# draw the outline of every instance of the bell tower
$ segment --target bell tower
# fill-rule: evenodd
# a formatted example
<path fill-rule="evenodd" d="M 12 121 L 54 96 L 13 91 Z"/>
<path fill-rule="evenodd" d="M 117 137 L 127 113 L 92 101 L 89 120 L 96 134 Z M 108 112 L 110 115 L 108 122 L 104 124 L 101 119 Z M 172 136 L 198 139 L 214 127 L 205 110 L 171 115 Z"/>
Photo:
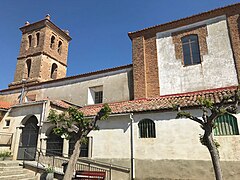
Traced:
<path fill-rule="evenodd" d="M 69 35 L 68 31 L 62 30 L 50 21 L 50 15 L 48 15 L 42 20 L 31 24 L 27 21 L 24 26 L 19 29 L 22 31 L 22 37 L 19 55 L 17 59 L 17 64 L 15 73 L 14 80 L 10 85 L 9 83 L 9 88 L 21 86 L 23 82 L 29 84 L 35 84 L 41 82 L 62 78 L 66 76 L 67 65 L 68 47 L 71 38 Z"/>

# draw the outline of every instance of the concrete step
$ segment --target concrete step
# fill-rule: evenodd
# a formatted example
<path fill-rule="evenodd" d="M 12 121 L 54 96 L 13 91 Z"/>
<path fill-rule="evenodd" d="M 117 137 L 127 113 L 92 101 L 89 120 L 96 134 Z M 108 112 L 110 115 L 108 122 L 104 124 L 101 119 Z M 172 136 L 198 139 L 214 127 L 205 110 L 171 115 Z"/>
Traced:
<path fill-rule="evenodd" d="M 19 161 L 14 161 L 8 160 L 10 161 L 0 161 L 0 167 L 7 167 L 12 166 L 10 167 L 15 166 L 19 166 Z"/>
<path fill-rule="evenodd" d="M 12 175 L 0 176 L 0 179 L 3 180 L 19 180 L 34 179 L 38 179 L 33 175 L 35 174 L 29 173 L 27 174 L 16 174 Z"/>
<path fill-rule="evenodd" d="M 37 180 L 37 176 L 36 178 L 35 173 L 29 170 L 25 169 L 21 166 L 19 164 L 21 163 L 18 161 L 0 161 L 0 180 Z"/>
<path fill-rule="evenodd" d="M 17 169 L 10 168 L 12 169 L 7 169 L 3 171 L 0 171 L 0 177 L 3 176 L 15 174 L 25 174 L 29 173 L 29 170 L 25 169 L 24 169 L 21 167 Z"/>
<path fill-rule="evenodd" d="M 16 171 L 21 170 L 24 168 L 21 166 L 7 166 L 9 167 L 6 166 L 4 167 L 0 167 L 0 173 L 3 171 L 8 171 L 6 170 L 12 171 Z"/>

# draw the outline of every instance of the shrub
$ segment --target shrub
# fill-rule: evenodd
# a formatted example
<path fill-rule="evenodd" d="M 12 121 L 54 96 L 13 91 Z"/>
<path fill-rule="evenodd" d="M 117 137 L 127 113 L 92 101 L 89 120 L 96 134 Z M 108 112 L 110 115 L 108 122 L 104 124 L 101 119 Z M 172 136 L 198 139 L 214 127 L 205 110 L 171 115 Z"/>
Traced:
<path fill-rule="evenodd" d="M 7 151 L 2 151 L 4 152 L 0 152 L 0 157 L 3 161 L 4 160 L 8 157 L 11 157 L 11 152 Z"/>

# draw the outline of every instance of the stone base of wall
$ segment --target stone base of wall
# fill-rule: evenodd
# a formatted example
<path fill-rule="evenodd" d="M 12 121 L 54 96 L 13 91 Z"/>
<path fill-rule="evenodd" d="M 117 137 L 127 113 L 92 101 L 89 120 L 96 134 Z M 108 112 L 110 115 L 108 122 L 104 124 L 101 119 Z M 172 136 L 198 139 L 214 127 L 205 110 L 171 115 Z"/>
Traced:
<path fill-rule="evenodd" d="M 214 172 L 211 161 L 199 160 L 145 160 L 135 159 L 135 180 L 215 180 Z M 224 180 L 240 180 L 240 161 L 221 161 L 221 165 L 223 173 Z M 121 166 L 130 167 L 130 159 L 97 159 L 97 160 L 110 163 Z M 126 174 L 117 172 L 113 172 L 113 179 L 124 180 L 130 178 Z"/>
<path fill-rule="evenodd" d="M 161 179 L 172 180 L 199 180 L 214 180 L 215 178 L 213 169 L 211 161 L 191 160 L 136 160 L 136 180 L 157 180 Z M 221 163 L 224 179 L 225 180 L 238 180 L 240 177 L 240 161 L 222 161 Z"/>

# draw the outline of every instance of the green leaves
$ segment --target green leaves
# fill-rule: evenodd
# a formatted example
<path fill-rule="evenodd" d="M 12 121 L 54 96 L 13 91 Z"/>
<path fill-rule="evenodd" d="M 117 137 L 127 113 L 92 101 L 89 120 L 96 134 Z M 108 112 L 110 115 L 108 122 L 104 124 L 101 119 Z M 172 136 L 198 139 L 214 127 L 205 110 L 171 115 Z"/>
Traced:
<path fill-rule="evenodd" d="M 106 120 L 109 116 L 111 112 L 111 108 L 107 105 L 109 104 L 104 104 L 102 108 L 98 113 L 98 115 L 100 120 Z"/>
<path fill-rule="evenodd" d="M 200 98 L 198 98 L 198 100 L 200 104 L 201 105 L 207 108 L 211 109 L 213 107 L 213 103 L 212 100 L 208 99 Z"/>
<path fill-rule="evenodd" d="M 111 110 L 108 104 L 104 104 L 100 111 L 98 112 L 96 116 L 98 118 L 91 119 L 93 118 L 85 118 L 83 114 L 80 110 L 75 107 L 71 107 L 66 110 L 66 111 L 61 113 L 57 113 L 57 111 L 51 110 L 50 111 L 48 118 L 49 121 L 56 126 L 53 130 L 55 134 L 61 136 L 63 135 L 68 139 L 75 135 L 80 134 L 86 135 L 92 130 L 97 130 L 98 128 L 97 124 L 96 123 L 97 120 L 104 120 L 108 118 L 111 112 Z"/>
<path fill-rule="evenodd" d="M 176 117 L 177 119 L 180 118 L 185 118 L 183 117 L 187 118 L 190 118 L 191 116 L 191 114 L 189 112 L 181 111 L 179 112 L 178 112 Z"/>

